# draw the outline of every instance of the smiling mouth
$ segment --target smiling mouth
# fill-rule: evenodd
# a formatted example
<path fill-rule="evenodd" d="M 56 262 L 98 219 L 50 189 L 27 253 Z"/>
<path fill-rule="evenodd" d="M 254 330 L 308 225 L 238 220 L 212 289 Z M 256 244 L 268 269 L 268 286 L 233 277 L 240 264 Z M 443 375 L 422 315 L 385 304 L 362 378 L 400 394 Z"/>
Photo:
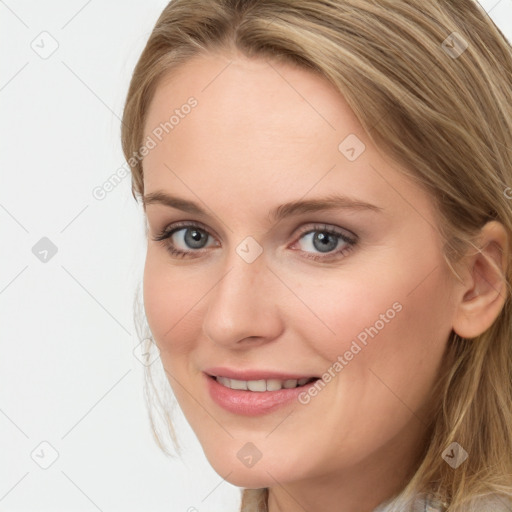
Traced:
<path fill-rule="evenodd" d="M 250 380 L 249 381 L 233 379 L 219 376 L 213 376 L 209 375 L 210 378 L 215 380 L 223 386 L 233 390 L 248 391 L 258 392 L 275 391 L 283 389 L 291 389 L 304 386 L 319 379 L 318 377 L 295 379 L 279 380 L 281 379 L 272 379 Z"/>

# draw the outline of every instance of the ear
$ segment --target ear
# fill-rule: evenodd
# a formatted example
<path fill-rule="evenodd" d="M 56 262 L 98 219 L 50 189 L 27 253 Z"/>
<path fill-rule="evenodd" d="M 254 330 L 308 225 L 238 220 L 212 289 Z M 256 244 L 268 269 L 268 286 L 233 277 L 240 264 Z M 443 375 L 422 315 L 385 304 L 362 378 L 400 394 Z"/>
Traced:
<path fill-rule="evenodd" d="M 453 329 L 461 338 L 473 338 L 485 332 L 493 323 L 503 308 L 508 293 L 507 288 L 506 274 L 509 261 L 509 244 L 508 235 L 502 223 L 495 221 L 490 221 L 482 228 L 477 246 L 481 251 L 475 253 L 475 249 L 471 249 L 465 257 L 464 277 L 463 282 L 457 291 L 457 304 L 453 321 Z"/>

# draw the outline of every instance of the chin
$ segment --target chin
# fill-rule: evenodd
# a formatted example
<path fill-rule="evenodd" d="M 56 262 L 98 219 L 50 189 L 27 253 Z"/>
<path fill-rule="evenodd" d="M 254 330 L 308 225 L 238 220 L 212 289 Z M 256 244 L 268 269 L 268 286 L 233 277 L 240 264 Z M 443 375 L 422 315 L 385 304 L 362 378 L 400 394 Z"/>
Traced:
<path fill-rule="evenodd" d="M 251 488 L 255 489 L 258 488 L 269 487 L 275 485 L 275 480 L 267 473 L 263 470 L 256 472 L 252 471 L 256 468 L 248 469 L 231 469 L 231 472 L 219 472 L 214 468 L 218 475 L 231 484 L 238 487 Z"/>
<path fill-rule="evenodd" d="M 251 466 L 249 461 L 247 468 L 244 464 L 244 455 L 251 450 L 246 448 L 245 452 L 238 450 L 234 457 L 218 457 L 219 454 L 206 454 L 208 461 L 216 473 L 222 478 L 233 485 L 240 487 L 251 488 L 260 488 L 274 486 L 276 482 L 285 483 L 291 480 L 300 479 L 304 478 L 305 474 L 298 474 L 294 472 L 294 466 L 286 464 L 286 457 L 279 456 L 275 457 L 265 457 L 264 455 Z"/>

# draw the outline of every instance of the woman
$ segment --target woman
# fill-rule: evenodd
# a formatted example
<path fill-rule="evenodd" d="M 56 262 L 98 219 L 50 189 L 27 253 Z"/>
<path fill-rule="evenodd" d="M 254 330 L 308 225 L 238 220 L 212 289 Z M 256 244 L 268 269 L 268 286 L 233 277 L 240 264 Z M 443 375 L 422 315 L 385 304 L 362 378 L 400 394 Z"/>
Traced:
<path fill-rule="evenodd" d="M 242 511 L 368 511 L 442 510 L 453 511 L 512 510 L 512 262 L 512 53 L 509 43 L 476 2 L 443 0 L 174 0 L 164 9 L 134 70 L 125 106 L 122 131 L 123 150 L 132 170 L 132 194 L 142 202 L 147 220 L 148 246 L 144 274 L 144 306 L 152 341 L 158 347 L 168 383 L 213 468 L 228 481 L 242 488 Z"/>

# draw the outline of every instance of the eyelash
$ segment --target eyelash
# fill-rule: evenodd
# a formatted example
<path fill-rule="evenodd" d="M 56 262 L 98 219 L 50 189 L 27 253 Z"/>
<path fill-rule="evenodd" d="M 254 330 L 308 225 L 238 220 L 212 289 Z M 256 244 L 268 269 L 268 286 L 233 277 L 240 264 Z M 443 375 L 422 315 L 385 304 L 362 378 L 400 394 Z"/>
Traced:
<path fill-rule="evenodd" d="M 352 238 L 341 232 L 324 224 L 315 224 L 310 228 L 305 230 L 299 234 L 298 241 L 305 235 L 316 232 L 321 232 L 333 235 L 344 242 L 346 246 L 333 252 L 325 253 L 327 256 L 314 256 L 310 253 L 305 251 L 299 251 L 306 254 L 306 258 L 316 261 L 323 261 L 330 259 L 334 256 L 345 256 L 353 250 L 358 241 L 357 237 Z M 180 258 L 194 258 L 199 256 L 192 256 L 193 253 L 201 253 L 203 249 L 184 251 L 176 249 L 170 242 L 170 237 L 175 233 L 185 228 L 198 228 L 198 231 L 201 231 L 210 236 L 207 229 L 197 222 L 178 222 L 166 227 L 154 237 L 152 237 L 152 241 L 163 242 L 166 249 L 173 257 Z"/>

